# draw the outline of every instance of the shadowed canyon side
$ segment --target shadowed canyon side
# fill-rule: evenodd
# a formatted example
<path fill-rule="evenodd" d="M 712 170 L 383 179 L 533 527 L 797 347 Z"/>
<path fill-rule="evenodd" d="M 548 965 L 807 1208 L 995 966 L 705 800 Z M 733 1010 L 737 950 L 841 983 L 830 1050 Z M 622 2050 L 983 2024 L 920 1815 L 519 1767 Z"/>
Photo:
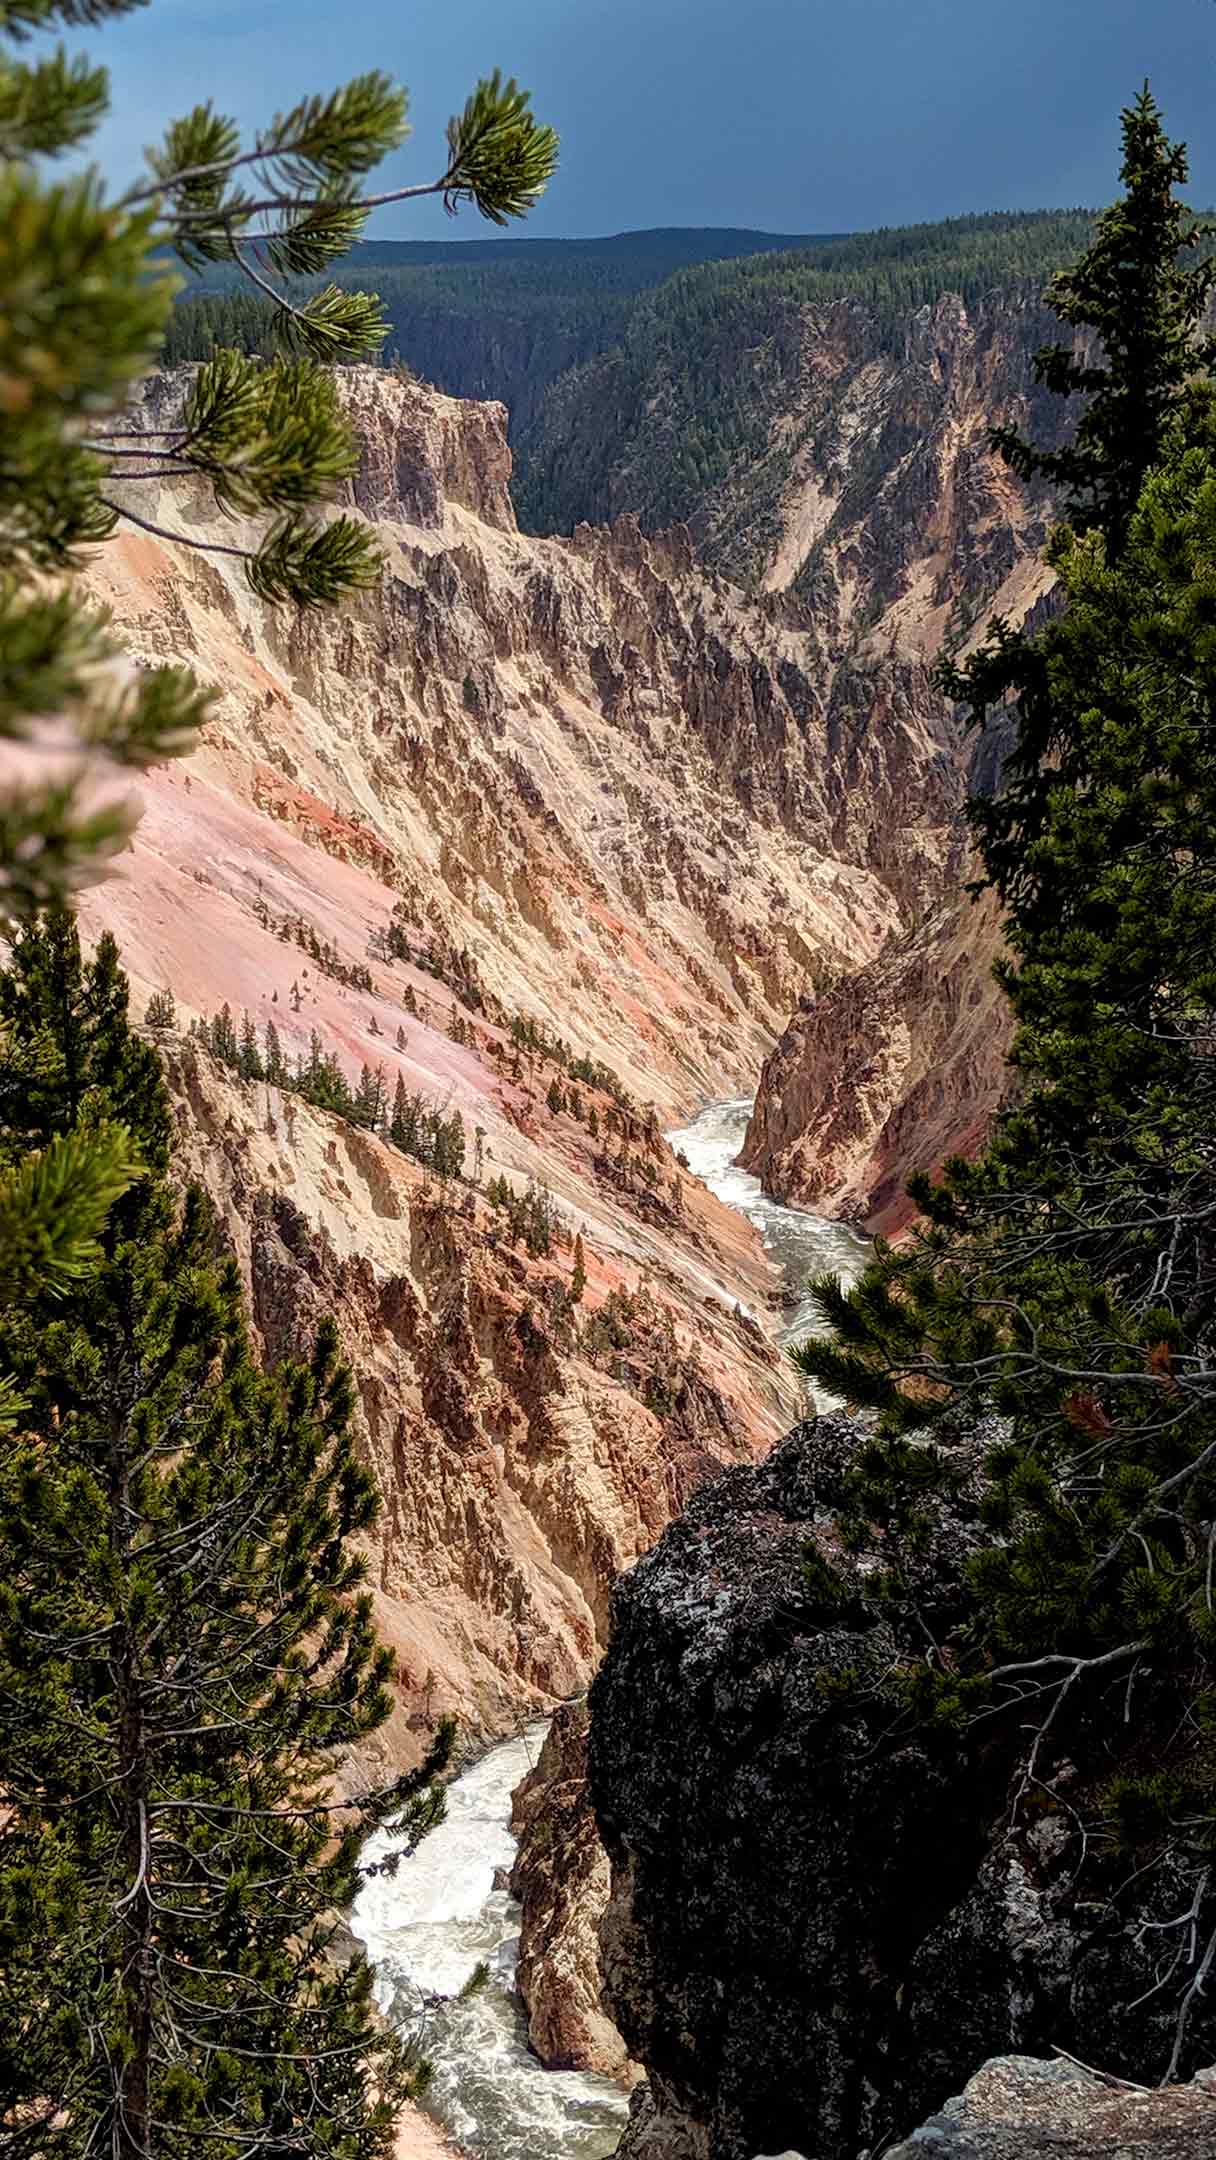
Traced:
<path fill-rule="evenodd" d="M 880 1235 L 899 1231 L 915 1212 L 905 1188 L 910 1171 L 935 1171 L 953 1154 L 971 1155 L 979 1146 L 1009 1082 L 1004 1060 L 1012 1028 L 1010 1008 L 991 971 L 1001 949 L 999 906 L 990 892 L 974 903 L 962 896 L 942 902 L 916 930 L 894 939 L 881 955 L 817 996 L 808 995 L 764 1065 L 740 1161 L 775 1199 L 853 1221 Z"/>
<path fill-rule="evenodd" d="M 676 514 L 687 520 L 702 560 L 784 601 L 785 613 L 811 621 L 835 652 L 927 654 L 989 610 L 1019 618 L 1047 582 L 1037 555 L 1045 530 L 1045 499 L 1024 489 L 989 446 L 995 423 L 1028 428 L 1039 441 L 1059 439 L 1061 414 L 1032 377 L 1034 352 L 1060 334 L 1060 322 L 1039 297 L 1047 272 L 1012 283 L 994 267 L 987 285 L 971 276 L 926 302 L 848 298 L 802 302 L 763 264 L 743 273 L 722 265 L 722 290 L 686 288 L 687 321 L 674 291 L 648 345 L 644 313 L 634 351 L 604 356 L 554 389 L 547 431 L 531 449 L 524 475 L 524 503 L 542 502 L 557 530 L 586 515 L 606 521 L 629 509 L 647 530 Z"/>

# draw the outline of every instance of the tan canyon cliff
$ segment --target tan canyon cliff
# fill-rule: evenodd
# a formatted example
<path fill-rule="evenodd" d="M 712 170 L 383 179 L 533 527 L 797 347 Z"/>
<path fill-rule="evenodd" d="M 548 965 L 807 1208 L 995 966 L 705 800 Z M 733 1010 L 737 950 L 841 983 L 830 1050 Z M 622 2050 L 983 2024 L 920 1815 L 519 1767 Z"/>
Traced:
<path fill-rule="evenodd" d="M 1045 498 L 1027 495 L 988 443 L 989 428 L 1001 421 L 1052 443 L 1065 425 L 1060 407 L 1031 380 L 1033 352 L 1061 332 L 1058 321 L 1028 293 L 966 305 L 954 294 L 921 309 L 885 339 L 869 311 L 842 303 L 813 323 L 807 310 L 784 437 L 788 474 L 756 559 L 765 589 L 784 590 L 842 645 L 852 625 L 851 695 L 876 670 L 973 649 L 994 615 L 1016 624 L 1050 607 L 1051 576 L 1039 558 L 1048 523 Z M 941 898 L 893 933 L 881 952 L 824 988 L 809 988 L 762 1070 L 741 1160 L 772 1196 L 891 1233 L 910 1220 L 906 1175 L 977 1147 L 1001 1098 L 1012 1020 L 990 972 L 1000 949 L 999 917 L 990 895 L 974 903 L 962 889 L 975 869 L 959 832 Z M 969 740 L 968 785 L 995 786 L 1006 723 L 998 721 L 986 741 Z M 748 540 L 726 519 L 719 543 L 728 554 Z"/>
<path fill-rule="evenodd" d="M 522 537 L 511 509 L 504 415 L 368 369 L 342 376 L 363 446 L 352 502 L 376 526 L 388 560 L 381 587 L 337 616 L 268 609 L 249 595 L 234 561 L 128 527 L 94 559 L 91 587 L 113 610 L 134 663 L 184 658 L 222 695 L 197 751 L 146 781 L 142 822 L 116 876 L 84 900 L 85 929 L 115 929 L 140 1011 L 151 989 L 172 990 L 180 1024 L 167 1049 L 185 1167 L 210 1187 L 246 1272 L 259 1337 L 275 1353 L 333 1310 L 357 1381 L 366 1443 L 386 1501 L 372 1561 L 382 1624 L 401 1654 L 400 1707 L 383 1749 L 404 1760 L 442 1709 L 486 1737 L 583 1686 L 599 1655 L 612 1576 L 647 1546 L 708 1468 L 765 1451 L 795 1408 L 790 1383 L 760 1327 L 776 1283 L 754 1232 L 683 1173 L 658 1133 L 676 1115 L 748 1083 L 801 994 L 863 968 L 949 881 L 968 754 L 925 669 L 914 570 L 855 568 L 856 602 L 888 624 L 861 644 L 837 611 L 745 594 L 697 568 L 686 534 L 644 539 L 633 521 L 563 541 Z M 314 1036 L 354 1080 L 365 1063 L 464 1119 L 483 1185 L 438 1187 L 387 1142 L 223 1068 L 180 1031 L 227 1003 L 299 1058 Z M 548 1260 L 513 1245 L 484 1188 L 497 1179 L 550 1192 L 563 1229 Z M 129 500 L 145 522 L 223 546 L 241 534 L 202 500 L 140 489 Z M 549 1102 L 556 1069 L 536 1034 L 612 1074 L 584 1088 L 580 1117 Z M 144 421 L 168 428 L 181 407 L 181 377 L 147 385 Z M 576 1231 L 588 1257 L 583 1301 L 571 1306 Z M 1011 581 L 1025 583 L 1023 520 L 1013 531 Z M 389 957 L 384 935 L 395 915 L 406 956 Z"/>
<path fill-rule="evenodd" d="M 1009 1008 L 991 970 L 1001 948 L 999 910 L 991 893 L 976 900 L 954 895 L 856 973 L 803 1002 L 764 1065 L 740 1160 L 774 1197 L 892 1235 L 915 1213 L 905 1188 L 910 1171 L 936 1171 L 951 1155 L 975 1153 L 1008 1085 L 1004 1057 L 1012 1030 Z"/>

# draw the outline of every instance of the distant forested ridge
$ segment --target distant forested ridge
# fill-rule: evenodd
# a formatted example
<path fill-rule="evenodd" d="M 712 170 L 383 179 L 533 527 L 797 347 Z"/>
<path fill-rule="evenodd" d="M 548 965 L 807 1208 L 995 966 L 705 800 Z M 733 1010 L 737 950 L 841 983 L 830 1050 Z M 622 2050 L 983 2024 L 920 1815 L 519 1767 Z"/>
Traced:
<path fill-rule="evenodd" d="M 816 247 L 688 268 L 636 298 L 619 342 L 552 385 L 534 422 L 520 433 L 515 494 L 523 526 L 537 532 L 568 532 L 579 519 L 604 523 L 629 508 L 648 530 L 689 520 L 704 548 L 710 536 L 706 507 L 715 494 L 773 453 L 775 425 L 796 409 L 805 369 L 808 315 L 850 303 L 866 315 L 869 344 L 876 354 L 900 351 L 912 313 L 956 293 L 968 308 L 1034 304 L 1049 277 L 1075 257 L 1092 230 L 1088 212 L 1002 213 L 844 237 Z M 775 502 L 781 476 L 773 473 L 765 491 Z M 729 551 L 710 546 L 738 571 Z"/>
<path fill-rule="evenodd" d="M 567 532 L 582 519 L 600 523 L 631 509 L 648 530 L 689 520 L 708 555 L 743 575 L 747 566 L 709 506 L 774 452 L 774 428 L 796 403 L 805 366 L 808 313 L 850 303 L 865 311 L 875 351 L 897 349 L 910 314 L 952 292 L 970 309 L 1034 303 L 1046 280 L 1085 247 L 1093 225 L 1088 211 L 991 214 L 862 234 L 797 237 L 722 230 L 656 230 L 591 241 L 365 243 L 336 272 L 342 285 L 379 291 L 391 328 L 383 353 L 454 395 L 501 398 L 511 410 L 516 502 L 523 527 L 537 533 Z M 180 301 L 164 352 L 168 363 L 201 357 L 218 342 L 254 352 L 271 350 L 274 312 L 220 270 L 206 273 Z M 781 474 L 766 475 L 763 496 L 776 501 Z"/>
<path fill-rule="evenodd" d="M 452 395 L 500 399 L 509 406 L 514 439 L 536 420 L 547 387 L 556 377 L 615 344 L 624 335 L 636 296 L 683 268 L 760 253 L 822 248 L 833 236 L 778 234 L 723 228 L 663 228 L 584 240 L 515 240 L 361 243 L 325 278 L 297 280 L 300 291 L 329 282 L 379 293 L 391 328 L 383 352 Z M 172 323 L 165 353 L 167 363 L 202 358 L 219 343 L 257 354 L 272 349 L 276 316 L 228 266 L 219 264 L 192 277 Z"/>

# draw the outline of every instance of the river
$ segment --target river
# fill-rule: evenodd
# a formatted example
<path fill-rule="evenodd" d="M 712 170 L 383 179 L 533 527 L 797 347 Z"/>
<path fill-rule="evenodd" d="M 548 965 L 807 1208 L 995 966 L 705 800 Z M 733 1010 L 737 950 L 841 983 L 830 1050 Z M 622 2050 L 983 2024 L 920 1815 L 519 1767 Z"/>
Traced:
<path fill-rule="evenodd" d="M 391 2021 L 420 2038 L 434 2071 L 426 2108 L 451 2135 L 486 2160 L 603 2160 L 614 2151 L 626 2116 L 626 2098 L 610 2081 L 581 2074 L 545 2071 L 527 2049 L 524 2019 L 513 1985 L 520 1911 L 504 1886 L 516 1849 L 509 1827 L 512 1794 L 536 1759 L 545 1731 L 543 1722 L 497 1747 L 449 1785 L 447 1818 L 393 1876 L 371 1876 L 357 1898 L 350 1921 L 376 1968 L 376 1999 Z M 853 1280 L 865 1263 L 869 1241 L 847 1227 L 766 1199 L 757 1180 L 734 1166 L 752 1104 L 747 1097 L 709 1106 L 692 1123 L 666 1136 L 714 1193 L 752 1219 L 785 1277 L 790 1303 L 778 1339 L 793 1341 L 821 1328 L 801 1287 L 810 1274 L 831 1271 Z M 393 1851 L 394 1833 L 387 1829 L 369 1840 L 365 1858 L 377 1862 Z M 482 1964 L 489 1968 L 485 1982 L 464 1999 L 460 1992 Z"/>
<path fill-rule="evenodd" d="M 685 1156 L 691 1168 L 718 1198 L 746 1215 L 758 1227 L 766 1247 L 784 1275 L 789 1302 L 787 1312 L 776 1332 L 778 1341 L 789 1343 L 828 1332 L 804 1290 L 810 1276 L 831 1272 L 850 1282 L 860 1274 L 870 1252 L 870 1241 L 858 1231 L 804 1209 L 785 1206 L 765 1196 L 758 1179 L 738 1167 L 735 1159 L 742 1146 L 753 1099 L 743 1097 L 709 1106 L 688 1125 L 666 1134 L 671 1146 Z"/>
<path fill-rule="evenodd" d="M 351 1924 L 376 1968 L 376 1999 L 393 2023 L 419 2036 L 434 2073 L 425 2106 L 450 2134 L 489 2160 L 602 2160 L 616 2148 L 628 2109 L 624 2094 L 610 2081 L 581 2074 L 545 2071 L 528 2051 L 523 2014 L 513 1987 L 520 1910 L 503 1885 L 516 1848 L 509 1826 L 512 1794 L 536 1760 L 546 1729 L 543 1721 L 495 1748 L 448 1787 L 446 1818 L 392 1876 L 373 1877 L 363 1885 L 351 1914 Z M 386 1829 L 369 1840 L 364 1859 L 378 1861 L 394 1848 L 394 1834 Z M 489 1968 L 484 1984 L 462 2001 L 459 1992 L 483 1963 Z"/>

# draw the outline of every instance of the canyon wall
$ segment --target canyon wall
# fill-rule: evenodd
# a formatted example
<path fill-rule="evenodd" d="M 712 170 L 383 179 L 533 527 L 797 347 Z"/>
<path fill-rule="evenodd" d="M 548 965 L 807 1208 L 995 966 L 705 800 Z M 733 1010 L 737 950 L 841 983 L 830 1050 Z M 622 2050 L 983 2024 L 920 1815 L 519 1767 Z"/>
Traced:
<path fill-rule="evenodd" d="M 440 1713 L 456 1714 L 466 1746 L 514 1727 L 521 1708 L 545 1709 L 585 1687 L 606 1640 L 610 1587 L 710 1471 L 766 1451 L 788 1415 L 789 1394 L 774 1352 L 742 1310 L 691 1289 L 723 1210 L 669 1159 L 679 1203 L 667 1228 L 621 1216 L 617 1246 L 586 1247 L 584 1300 L 574 1303 L 574 1256 L 568 1236 L 537 1257 L 511 1240 L 500 1213 L 469 1183 L 436 1179 L 383 1139 L 278 1088 L 242 1082 L 191 1039 L 161 1043 L 177 1122 L 176 1171 L 207 1186 L 248 1285 L 255 1338 L 268 1358 L 304 1352 L 322 1315 L 334 1316 L 357 1387 L 356 1421 L 385 1504 L 370 1547 L 370 1579 L 381 1634 L 398 1652 L 395 1715 L 348 1773 L 355 1780 L 414 1759 Z M 747 1253 L 736 1285 L 761 1287 L 761 1269 Z M 729 1264 L 726 1235 L 715 1262 Z"/>
<path fill-rule="evenodd" d="M 645 539 L 634 522 L 560 542 L 521 537 L 511 507 L 504 416 L 368 369 L 341 377 L 363 450 L 349 501 L 375 527 L 387 561 L 380 588 L 340 612 L 305 615 L 255 601 L 229 548 L 249 536 L 195 493 L 130 486 L 131 524 L 95 556 L 89 583 L 114 614 L 133 666 L 185 659 L 220 695 L 197 750 L 141 782 L 143 817 L 112 878 L 83 898 L 84 929 L 116 932 L 139 1014 L 152 990 L 172 992 L 177 1020 L 162 1035 L 179 1123 L 179 1166 L 206 1183 L 246 1274 L 257 1337 L 271 1356 L 302 1344 L 322 1311 L 334 1311 L 357 1380 L 362 1439 L 386 1502 L 371 1557 L 380 1624 L 400 1654 L 398 1707 L 379 1754 L 407 1760 L 438 1713 L 456 1710 L 468 1736 L 489 1735 L 585 1686 L 605 1639 L 610 1584 L 654 1539 L 709 1470 L 764 1454 L 798 1408 L 794 1383 L 764 1335 L 777 1281 L 754 1232 L 685 1173 L 660 1137 L 662 1122 L 747 1080 L 803 986 L 863 963 L 944 878 L 964 772 L 954 726 L 916 661 L 900 661 L 846 743 L 828 713 L 845 660 L 772 607 L 698 571 L 685 534 Z M 288 1063 L 332 1057 L 353 1086 L 364 1067 L 465 1124 L 466 1177 L 442 1184 L 381 1137 L 221 1063 L 189 1033 L 227 1006 Z M 556 1227 L 550 1255 L 530 1255 L 510 1227 L 502 1196 L 544 1193 Z M 152 379 L 138 420 L 171 429 L 188 386 L 183 374 Z"/>
<path fill-rule="evenodd" d="M 891 1235 L 915 1213 L 905 1188 L 910 1171 L 936 1171 L 951 1155 L 975 1153 L 1008 1086 L 1004 1061 L 1012 1030 L 1011 1012 L 991 970 L 1001 948 L 999 906 L 991 892 L 974 901 L 962 895 L 940 903 L 915 930 L 893 939 L 881 955 L 818 995 L 807 994 L 765 1063 L 740 1160 L 774 1197 Z"/>
<path fill-rule="evenodd" d="M 806 988 L 840 983 L 880 956 L 951 884 L 970 753 L 926 666 L 969 517 L 976 561 L 1012 610 L 1033 586 L 1037 511 L 963 478 L 990 378 L 955 310 L 914 328 L 920 368 L 950 386 L 927 419 L 928 444 L 873 480 L 873 529 L 836 524 L 815 595 L 786 546 L 801 591 L 746 593 L 698 566 L 686 532 L 645 537 L 636 520 L 541 541 L 516 529 L 503 408 L 466 404 L 369 368 L 340 377 L 362 449 L 348 504 L 374 526 L 386 559 L 379 588 L 335 614 L 269 608 L 251 596 L 232 550 L 250 536 L 195 492 L 130 484 L 133 518 L 94 559 L 89 584 L 113 612 L 133 666 L 185 659 L 219 695 L 197 750 L 142 782 L 143 817 L 112 878 L 83 899 L 84 928 L 116 932 L 140 1011 L 151 990 L 172 992 L 178 1021 L 167 1041 L 184 1164 L 212 1190 L 250 1286 L 256 1330 L 271 1354 L 301 1341 L 321 1310 L 335 1310 L 358 1381 L 364 1440 L 386 1503 L 372 1561 L 383 1629 L 401 1651 L 400 1704 L 387 1752 L 408 1755 L 445 1708 L 485 1735 L 584 1686 L 602 1647 L 611 1579 L 651 1543 L 707 1471 L 764 1454 L 798 1407 L 793 1382 L 764 1336 L 777 1280 L 753 1230 L 688 1178 L 660 1138 L 661 1124 L 749 1081 Z M 362 1067 L 465 1123 L 467 1178 L 439 1189 L 383 1139 L 221 1066 L 185 1035 L 227 1006 L 288 1061 L 330 1056 L 354 1085 Z M 862 399 L 847 322 L 820 357 L 840 407 L 824 467 L 850 502 L 911 422 L 890 373 Z M 557 1230 L 551 1259 L 538 1263 L 507 1230 L 501 1199 L 545 1193 Z M 137 423 L 171 430 L 189 386 L 185 370 L 148 383 Z M 896 1098 L 916 1075 L 886 1048 Z M 576 1235 L 587 1281 L 573 1298 Z"/>
<path fill-rule="evenodd" d="M 855 625 L 859 654 L 915 650 L 930 664 L 947 648 L 965 658 L 993 616 L 1034 625 L 1051 608 L 1051 577 L 1039 558 L 1047 524 L 1047 499 L 1026 494 L 988 444 L 992 424 L 1013 424 L 1043 443 L 1058 440 L 1067 415 L 1030 381 L 1033 352 L 1060 328 L 1029 294 L 969 308 L 952 295 L 912 317 L 894 349 L 881 351 L 857 309 L 837 311 L 838 335 L 824 350 L 809 338 L 803 369 L 807 384 L 777 528 L 764 556 L 762 582 L 805 600 L 819 620 Z M 875 1232 L 897 1232 L 914 1213 L 904 1190 L 910 1170 L 936 1170 L 951 1154 L 975 1151 L 1001 1099 L 1012 1019 L 991 974 L 1000 946 L 999 913 L 990 894 L 973 903 L 961 890 L 976 869 L 958 832 L 942 898 L 892 934 L 881 953 L 828 986 L 809 988 L 762 1070 L 742 1159 L 773 1197 L 855 1220 Z M 1008 715 L 997 715 L 972 748 L 967 787 L 984 793 L 996 785 L 1011 730 Z"/>

